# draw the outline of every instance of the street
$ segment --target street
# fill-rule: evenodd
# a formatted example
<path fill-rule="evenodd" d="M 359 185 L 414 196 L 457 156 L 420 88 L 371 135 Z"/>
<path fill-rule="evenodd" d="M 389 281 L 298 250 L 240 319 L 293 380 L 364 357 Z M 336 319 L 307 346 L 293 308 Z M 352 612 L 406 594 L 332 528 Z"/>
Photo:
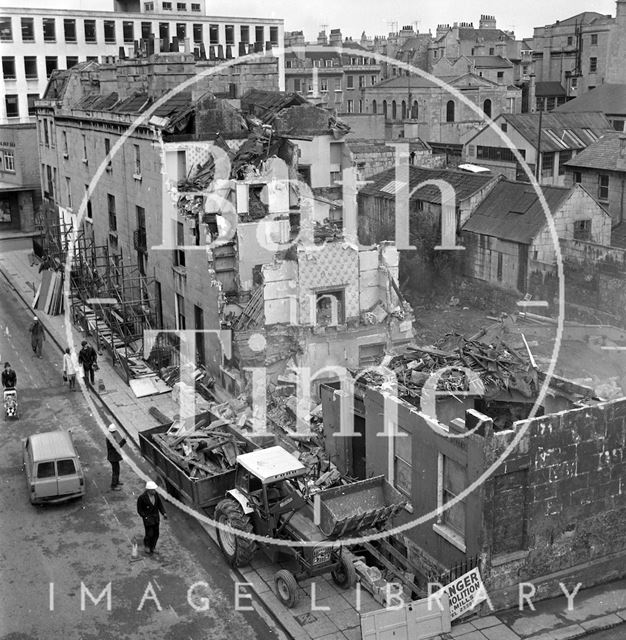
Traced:
<path fill-rule="evenodd" d="M 142 638 L 203 639 L 255 638 L 267 640 L 280 637 L 256 611 L 235 611 L 235 584 L 229 569 L 213 542 L 194 520 L 167 505 L 169 520 L 161 523 L 158 558 L 142 555 L 143 526 L 136 512 L 136 501 L 144 483 L 132 476 L 122 461 L 122 491 L 110 491 L 110 466 L 106 460 L 105 438 L 80 391 L 72 393 L 62 381 L 61 352 L 49 338 L 44 344 L 42 360 L 33 357 L 28 329 L 33 318 L 4 280 L 0 278 L 0 361 L 9 361 L 17 372 L 20 420 L 0 419 L 0 505 L 3 515 L 0 525 L 0 553 L 4 578 L 0 584 L 0 638 L 101 639 Z M 70 428 L 87 477 L 85 499 L 64 504 L 35 507 L 30 504 L 22 464 L 21 438 L 35 432 Z M 131 562 L 132 538 L 138 540 L 139 558 Z M 127 445 L 128 455 L 140 456 Z M 242 606 L 250 605 L 250 600 L 242 599 Z"/>
<path fill-rule="evenodd" d="M 623 640 L 626 634 L 626 630 L 622 626 L 618 626 L 618 627 L 595 633 L 591 634 L 587 636 L 590 640 Z"/>

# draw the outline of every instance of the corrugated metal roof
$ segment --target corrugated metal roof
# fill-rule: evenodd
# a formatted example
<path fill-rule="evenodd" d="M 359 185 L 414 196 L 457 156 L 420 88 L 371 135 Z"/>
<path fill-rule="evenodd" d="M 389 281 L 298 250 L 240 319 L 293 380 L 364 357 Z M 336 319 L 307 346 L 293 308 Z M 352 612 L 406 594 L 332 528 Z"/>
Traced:
<path fill-rule="evenodd" d="M 599 169 L 601 170 L 620 171 L 617 164 L 620 155 L 621 141 L 626 139 L 626 135 L 620 132 L 608 132 L 597 141 L 590 145 L 579 153 L 566 163 L 566 167 Z"/>
<path fill-rule="evenodd" d="M 31 450 L 32 457 L 34 461 L 38 461 L 74 457 L 76 453 L 69 433 L 65 431 L 55 431 L 36 434 L 30 436 Z"/>
<path fill-rule="evenodd" d="M 429 181 L 441 181 L 451 185 L 458 201 L 462 201 L 472 196 L 495 178 L 491 176 L 480 175 L 447 169 L 429 169 L 413 166 L 409 166 L 411 201 L 420 200 L 437 204 L 441 204 L 441 193 L 439 188 L 433 184 L 426 185 L 413 192 L 419 184 Z M 391 168 L 367 179 L 368 183 L 359 191 L 359 195 L 384 198 L 394 198 L 399 186 L 396 180 L 396 168 Z"/>
<path fill-rule="evenodd" d="M 530 184 L 503 180 L 487 195 L 468 220 L 461 230 L 528 245 L 546 225 L 546 217 L 537 193 Z M 552 215 L 572 190 L 567 188 L 557 187 L 543 187 L 542 191 Z"/>
<path fill-rule="evenodd" d="M 542 115 L 541 152 L 554 152 L 564 150 L 580 150 L 590 145 L 612 127 L 604 114 L 598 112 L 570 113 L 549 112 Z M 514 128 L 535 147 L 537 147 L 540 113 L 527 113 L 525 114 L 503 114 L 502 118 Z"/>
<path fill-rule="evenodd" d="M 598 111 L 608 115 L 626 115 L 626 84 L 603 84 L 558 107 L 556 111 L 560 113 L 568 113 Z"/>

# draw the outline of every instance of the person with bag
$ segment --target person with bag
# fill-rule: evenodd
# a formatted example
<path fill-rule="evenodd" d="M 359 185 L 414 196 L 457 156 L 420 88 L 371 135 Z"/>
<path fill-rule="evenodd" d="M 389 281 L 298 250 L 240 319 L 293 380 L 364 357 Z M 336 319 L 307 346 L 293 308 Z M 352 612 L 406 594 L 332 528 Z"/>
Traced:
<path fill-rule="evenodd" d="M 98 369 L 97 362 L 97 354 L 94 348 L 84 340 L 80 343 L 82 347 L 79 353 L 78 360 L 79 364 L 82 365 L 84 372 L 85 382 L 89 383 L 93 386 L 95 382 L 95 376 L 94 372 Z"/>
<path fill-rule="evenodd" d="M 137 501 L 137 512 L 143 521 L 145 533 L 144 540 L 144 550 L 147 555 L 159 554 L 155 549 L 159 536 L 160 513 L 167 520 L 167 515 L 165 511 L 160 497 L 156 491 L 157 487 L 156 483 L 149 480 L 146 484 L 146 490 L 139 497 Z"/>
<path fill-rule="evenodd" d="M 77 361 L 74 353 L 67 347 L 63 356 L 63 378 L 64 382 L 68 382 L 69 390 L 71 391 L 75 391 L 76 385 Z"/>

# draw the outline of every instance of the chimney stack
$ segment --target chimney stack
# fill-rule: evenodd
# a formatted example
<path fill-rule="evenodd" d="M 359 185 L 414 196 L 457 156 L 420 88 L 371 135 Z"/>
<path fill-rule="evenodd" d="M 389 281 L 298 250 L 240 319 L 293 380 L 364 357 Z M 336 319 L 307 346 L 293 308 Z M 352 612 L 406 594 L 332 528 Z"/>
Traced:
<path fill-rule="evenodd" d="M 497 25 L 495 16 L 491 15 L 481 15 L 479 26 L 480 29 L 496 29 Z"/>

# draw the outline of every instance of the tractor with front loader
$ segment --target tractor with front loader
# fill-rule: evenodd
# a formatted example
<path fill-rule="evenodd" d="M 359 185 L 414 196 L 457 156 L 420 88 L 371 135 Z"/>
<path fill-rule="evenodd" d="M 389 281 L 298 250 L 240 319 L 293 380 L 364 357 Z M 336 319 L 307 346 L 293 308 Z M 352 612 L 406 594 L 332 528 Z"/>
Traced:
<path fill-rule="evenodd" d="M 287 607 L 293 607 L 297 601 L 299 580 L 330 573 L 336 585 L 345 588 L 353 587 L 356 581 L 356 571 L 348 553 L 343 550 L 342 539 L 367 530 L 381 529 L 392 516 L 405 506 L 407 500 L 381 476 L 321 491 L 306 497 L 296 486 L 293 481 L 306 475 L 308 470 L 297 458 L 279 445 L 242 454 L 237 457 L 234 486 L 216 506 L 215 519 L 219 524 L 217 535 L 222 552 L 233 566 L 244 566 L 249 563 L 260 546 L 274 563 L 281 553 L 288 553 L 295 559 L 298 569 L 294 572 L 284 569 L 276 572 L 274 581 L 279 598 Z M 307 543 L 299 547 L 296 542 Z M 281 544 L 282 540 L 291 544 Z"/>

